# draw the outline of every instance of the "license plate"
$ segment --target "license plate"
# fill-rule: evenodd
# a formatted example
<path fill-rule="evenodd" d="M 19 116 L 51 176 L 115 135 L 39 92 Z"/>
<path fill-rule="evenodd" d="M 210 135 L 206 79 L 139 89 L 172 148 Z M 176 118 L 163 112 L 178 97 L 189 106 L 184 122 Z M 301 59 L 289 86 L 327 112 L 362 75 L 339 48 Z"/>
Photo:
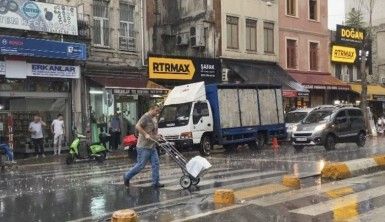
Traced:
<path fill-rule="evenodd" d="M 302 142 L 307 141 L 307 138 L 296 138 L 296 141 L 298 141 Z"/>

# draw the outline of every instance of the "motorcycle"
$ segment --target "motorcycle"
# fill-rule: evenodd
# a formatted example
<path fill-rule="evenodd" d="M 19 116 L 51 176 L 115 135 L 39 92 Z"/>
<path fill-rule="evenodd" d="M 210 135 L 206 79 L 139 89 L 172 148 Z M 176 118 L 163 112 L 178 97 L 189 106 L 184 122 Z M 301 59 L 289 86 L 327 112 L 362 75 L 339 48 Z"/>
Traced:
<path fill-rule="evenodd" d="M 122 143 L 124 147 L 124 151 L 125 149 L 128 153 L 128 156 L 133 159 L 136 159 L 137 157 L 136 147 L 138 139 L 138 137 L 134 134 L 130 135 L 128 135 L 124 137 Z M 164 155 L 165 153 L 165 151 L 159 147 L 157 146 L 158 155 Z"/>
<path fill-rule="evenodd" d="M 73 163 L 76 159 L 81 160 L 95 160 L 100 163 L 104 162 L 106 158 L 108 150 L 105 145 L 108 140 L 109 142 L 109 139 L 110 135 L 106 133 L 101 133 L 99 136 L 100 142 L 98 143 L 90 144 L 86 136 L 80 134 L 76 134 L 75 138 L 72 143 L 71 143 L 69 152 L 67 157 L 66 158 L 66 163 L 69 165 Z"/>

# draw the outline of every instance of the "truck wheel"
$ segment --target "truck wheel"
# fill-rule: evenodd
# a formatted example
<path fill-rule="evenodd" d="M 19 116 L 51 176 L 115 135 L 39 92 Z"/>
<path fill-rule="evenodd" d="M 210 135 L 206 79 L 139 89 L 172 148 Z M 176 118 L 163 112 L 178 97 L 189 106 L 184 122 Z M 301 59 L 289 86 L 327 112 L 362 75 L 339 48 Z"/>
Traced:
<path fill-rule="evenodd" d="M 324 144 L 325 149 L 329 151 L 330 150 L 334 150 L 335 148 L 336 143 L 335 141 L 335 137 L 332 135 L 327 135 L 326 139 L 325 140 L 325 146 Z"/>
<path fill-rule="evenodd" d="M 208 135 L 204 135 L 201 140 L 200 147 L 200 154 L 203 156 L 209 156 L 211 153 L 212 147 L 212 143 L 210 137 Z"/>
<path fill-rule="evenodd" d="M 362 147 L 365 146 L 366 140 L 366 136 L 364 132 L 360 132 L 358 135 L 356 142 L 356 143 L 358 147 Z"/>
<path fill-rule="evenodd" d="M 256 141 L 248 144 L 251 149 L 256 150 L 260 150 L 264 148 L 266 141 L 265 135 L 264 134 L 260 134 L 258 135 L 257 136 Z"/>

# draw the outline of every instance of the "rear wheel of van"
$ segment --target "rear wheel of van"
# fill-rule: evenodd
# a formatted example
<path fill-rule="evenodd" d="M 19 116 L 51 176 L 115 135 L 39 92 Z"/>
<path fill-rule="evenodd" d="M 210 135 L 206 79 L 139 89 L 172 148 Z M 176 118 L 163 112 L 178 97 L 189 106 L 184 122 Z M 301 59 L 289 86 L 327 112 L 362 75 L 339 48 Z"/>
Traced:
<path fill-rule="evenodd" d="M 200 147 L 199 151 L 202 156 L 209 156 L 211 154 L 212 146 L 211 138 L 207 135 L 204 135 L 201 140 Z"/>
<path fill-rule="evenodd" d="M 364 132 L 360 132 L 357 137 L 356 143 L 358 147 L 362 147 L 365 146 L 366 140 L 366 136 Z"/>
<path fill-rule="evenodd" d="M 336 143 L 335 138 L 333 135 L 328 135 L 325 140 L 325 144 L 324 146 L 326 150 L 334 150 L 335 148 Z"/>
<path fill-rule="evenodd" d="M 304 148 L 304 146 L 302 145 L 294 145 L 294 148 L 296 152 L 302 152 Z"/>

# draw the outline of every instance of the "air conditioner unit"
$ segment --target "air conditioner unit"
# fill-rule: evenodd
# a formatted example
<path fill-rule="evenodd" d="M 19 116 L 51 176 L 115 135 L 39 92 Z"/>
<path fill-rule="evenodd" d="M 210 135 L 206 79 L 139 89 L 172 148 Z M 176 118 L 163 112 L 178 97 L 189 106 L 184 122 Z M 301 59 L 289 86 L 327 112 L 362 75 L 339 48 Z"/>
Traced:
<path fill-rule="evenodd" d="M 197 25 L 190 28 L 190 39 L 191 47 L 197 48 L 201 47 L 205 47 L 205 33 L 204 26 L 202 25 Z"/>
<path fill-rule="evenodd" d="M 226 68 L 223 68 L 222 71 L 222 82 L 228 82 L 229 80 L 228 75 L 229 77 L 229 72 L 230 70 Z"/>
<path fill-rule="evenodd" d="M 185 46 L 189 44 L 189 37 L 188 33 L 181 33 L 177 35 L 176 40 L 176 45 L 179 46 Z"/>

